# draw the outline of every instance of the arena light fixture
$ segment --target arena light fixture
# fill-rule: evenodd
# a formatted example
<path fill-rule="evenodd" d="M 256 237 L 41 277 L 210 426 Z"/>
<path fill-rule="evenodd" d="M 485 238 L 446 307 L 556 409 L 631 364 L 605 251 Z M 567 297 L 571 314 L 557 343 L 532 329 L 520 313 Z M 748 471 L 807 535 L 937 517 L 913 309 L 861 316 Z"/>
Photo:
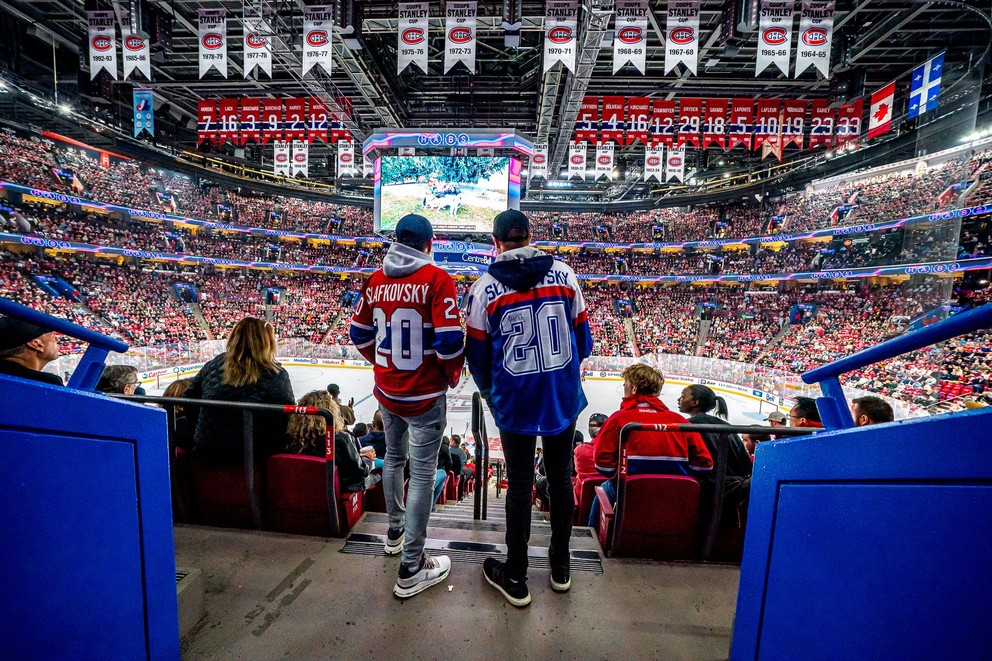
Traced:
<path fill-rule="evenodd" d="M 58 106 L 60 112 L 64 115 L 71 115 L 73 111 L 72 106 L 66 103 L 63 103 Z"/>

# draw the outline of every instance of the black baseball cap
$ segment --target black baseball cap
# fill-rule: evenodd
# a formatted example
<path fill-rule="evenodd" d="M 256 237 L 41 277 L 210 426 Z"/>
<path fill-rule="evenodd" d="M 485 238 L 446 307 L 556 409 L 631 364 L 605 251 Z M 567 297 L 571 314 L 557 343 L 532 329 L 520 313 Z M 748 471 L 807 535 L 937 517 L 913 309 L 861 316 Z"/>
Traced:
<path fill-rule="evenodd" d="M 340 392 L 340 387 L 336 384 L 333 383 L 328 385 L 326 389 L 329 394 L 333 397 L 339 396 Z"/>
<path fill-rule="evenodd" d="M 19 347 L 50 332 L 49 329 L 21 319 L 9 316 L 0 317 L 0 352 Z"/>
<path fill-rule="evenodd" d="M 411 213 L 400 219 L 396 227 L 396 241 L 407 245 L 424 246 L 430 243 L 434 236 L 432 225 L 428 219 L 421 215 Z"/>
<path fill-rule="evenodd" d="M 493 230 L 492 234 L 497 240 L 504 241 L 521 241 L 527 239 L 530 235 L 529 218 L 519 210 L 509 209 L 498 214 L 494 219 Z"/>
<path fill-rule="evenodd" d="M 595 413 L 590 416 L 589 420 L 589 424 L 596 424 L 601 425 L 605 423 L 608 418 L 607 414 L 599 413 Z"/>

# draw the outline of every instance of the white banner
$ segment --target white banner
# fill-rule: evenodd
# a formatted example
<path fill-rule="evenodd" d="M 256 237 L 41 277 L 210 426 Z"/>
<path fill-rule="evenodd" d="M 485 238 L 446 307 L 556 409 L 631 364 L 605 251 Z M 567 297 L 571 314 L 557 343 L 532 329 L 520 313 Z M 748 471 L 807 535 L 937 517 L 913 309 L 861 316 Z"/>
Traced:
<path fill-rule="evenodd" d="M 567 178 L 570 179 L 574 177 L 585 179 L 586 169 L 587 143 L 584 142 L 570 145 Z"/>
<path fill-rule="evenodd" d="M 374 161 L 366 155 L 363 154 L 363 163 L 362 168 L 363 178 L 367 178 L 371 177 L 374 173 Z"/>
<path fill-rule="evenodd" d="M 628 62 L 634 65 L 641 74 L 645 74 L 646 59 L 647 21 L 648 0 L 616 0 L 616 8 L 613 63 L 613 73 L 615 74 Z"/>
<path fill-rule="evenodd" d="M 447 0 L 446 5 L 444 74 L 459 62 L 463 63 L 471 73 L 475 73 L 477 0 L 463 1 Z"/>
<path fill-rule="evenodd" d="M 665 166 L 663 154 L 663 149 L 655 149 L 649 148 L 645 150 L 644 173 L 644 180 L 648 181 L 653 178 L 660 182 L 664 181 L 663 180 Z"/>
<path fill-rule="evenodd" d="M 556 62 L 561 62 L 565 68 L 574 73 L 575 67 L 577 36 L 577 0 L 546 0 L 544 52 L 543 72 L 547 72 Z"/>
<path fill-rule="evenodd" d="M 91 79 L 95 79 L 101 70 L 106 70 L 114 80 L 118 80 L 116 52 L 116 36 L 114 11 L 92 11 L 87 13 L 89 49 L 89 63 Z"/>
<path fill-rule="evenodd" d="M 299 174 L 303 174 L 304 178 L 309 178 L 309 172 L 308 143 L 301 141 L 292 141 L 292 167 L 291 176 L 295 178 Z"/>
<path fill-rule="evenodd" d="M 350 142 L 339 142 L 337 152 L 337 177 L 355 177 L 355 173 L 354 144 Z"/>
<path fill-rule="evenodd" d="M 835 9 L 835 1 L 803 0 L 796 62 L 795 77 L 799 77 L 812 63 L 824 78 L 829 78 L 829 70 L 831 46 L 833 33 L 833 17 Z"/>
<path fill-rule="evenodd" d="M 412 63 L 421 69 L 423 73 L 428 73 L 428 40 L 429 2 L 400 2 L 397 40 L 397 74 L 401 73 Z"/>
<path fill-rule="evenodd" d="M 291 161 L 289 144 L 284 142 L 274 142 L 274 175 L 291 176 Z"/>
<path fill-rule="evenodd" d="M 476 149 L 476 155 L 480 157 L 495 157 L 495 148 L 490 147 L 488 148 L 480 148 Z"/>
<path fill-rule="evenodd" d="M 411 157 L 415 156 L 415 147 L 398 147 L 397 150 L 399 156 L 406 157 Z"/>
<path fill-rule="evenodd" d="M 598 180 L 603 176 L 612 181 L 613 177 L 614 151 L 615 145 L 611 142 L 598 145 L 596 149 L 596 154 L 595 173 L 594 180 Z"/>
<path fill-rule="evenodd" d="M 697 72 L 697 66 L 699 42 L 699 32 L 700 0 L 669 0 L 666 30 L 666 41 L 665 74 L 675 69 L 678 64 L 684 64 L 694 76 Z"/>
<path fill-rule="evenodd" d="M 666 182 L 674 178 L 680 182 L 684 182 L 685 156 L 685 143 L 677 148 L 669 147 L 667 154 L 665 180 Z"/>
<path fill-rule="evenodd" d="M 537 177 L 548 178 L 548 143 L 539 143 L 534 145 L 534 151 L 530 161 L 530 178 Z"/>
<path fill-rule="evenodd" d="M 770 64 L 774 64 L 784 75 L 789 76 L 792 30 L 794 14 L 794 0 L 762 0 L 760 12 L 756 67 L 756 76 L 762 73 Z"/>
<path fill-rule="evenodd" d="M 151 73 L 149 39 L 136 33 L 129 12 L 125 10 L 121 15 L 123 73 L 125 80 L 136 70 L 143 74 L 146 80 L 151 80 Z"/>
<path fill-rule="evenodd" d="M 226 9 L 199 9 L 199 77 L 203 78 L 211 68 L 215 68 L 226 79 L 228 75 L 227 40 L 227 30 Z"/>
<path fill-rule="evenodd" d="M 272 52 L 269 37 L 271 31 L 267 22 L 263 19 L 259 8 L 251 6 L 246 3 L 244 7 L 244 35 L 243 39 L 244 67 L 244 77 L 249 78 L 251 73 L 258 67 L 271 78 L 272 72 Z"/>
<path fill-rule="evenodd" d="M 303 59 L 303 73 L 304 77 L 315 66 L 322 67 L 327 75 L 331 75 L 333 67 L 332 40 L 334 21 L 334 5 L 313 5 L 304 7 Z"/>

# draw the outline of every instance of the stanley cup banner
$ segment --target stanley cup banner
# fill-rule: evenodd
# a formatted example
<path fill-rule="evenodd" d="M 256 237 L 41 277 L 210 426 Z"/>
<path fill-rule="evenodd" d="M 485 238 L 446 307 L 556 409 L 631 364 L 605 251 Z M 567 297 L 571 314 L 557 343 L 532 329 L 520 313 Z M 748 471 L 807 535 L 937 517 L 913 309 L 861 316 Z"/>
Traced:
<path fill-rule="evenodd" d="M 667 152 L 665 182 L 674 178 L 680 182 L 684 182 L 685 154 L 685 144 L 675 148 L 669 148 Z"/>
<path fill-rule="evenodd" d="M 644 180 L 648 181 L 653 178 L 659 182 L 663 182 L 664 171 L 665 167 L 663 157 L 663 149 L 658 149 L 649 148 L 645 150 L 644 170 Z"/>
<path fill-rule="evenodd" d="M 774 64 L 785 76 L 789 75 L 793 17 L 794 17 L 794 0 L 762 0 L 760 14 L 756 67 L 756 76 L 760 75 L 770 64 Z"/>
<path fill-rule="evenodd" d="M 152 90 L 135 88 L 133 91 L 133 112 L 134 124 L 133 133 L 134 137 L 138 137 L 142 131 L 147 131 L 150 137 L 154 137 L 154 119 L 153 96 Z"/>
<path fill-rule="evenodd" d="M 332 37 L 334 21 L 334 5 L 313 5 L 304 7 L 303 58 L 302 76 L 306 76 L 316 65 L 322 68 L 327 75 L 331 75 L 333 66 L 332 47 Z"/>
<path fill-rule="evenodd" d="M 645 74 L 646 55 L 647 26 L 648 22 L 647 17 L 648 4 L 647 0 L 616 0 L 615 9 L 615 27 L 614 40 L 613 71 L 614 75 L 629 61 L 641 74 Z"/>
<path fill-rule="evenodd" d="M 471 73 L 475 73 L 476 35 L 476 26 L 477 4 L 476 0 L 464 1 L 447 0 L 445 7 L 445 47 L 444 70 L 445 74 L 460 61 Z"/>
<path fill-rule="evenodd" d="M 276 142 L 274 145 L 274 175 L 290 176 L 290 151 L 289 144 L 284 142 Z"/>
<path fill-rule="evenodd" d="M 565 68 L 574 73 L 577 45 L 577 0 L 546 0 L 544 55 L 543 72 L 550 70 L 555 63 L 561 62 Z"/>
<path fill-rule="evenodd" d="M 530 178 L 537 177 L 548 178 L 548 143 L 539 143 L 534 145 L 534 151 L 530 161 Z"/>
<path fill-rule="evenodd" d="M 612 181 L 613 178 L 614 150 L 616 146 L 611 143 L 604 143 L 596 147 L 596 154 L 595 173 L 594 180 L 599 180 L 603 175 Z"/>
<path fill-rule="evenodd" d="M 266 21 L 262 18 L 259 6 L 246 3 L 244 7 L 244 36 L 243 40 L 244 66 L 244 76 L 247 80 L 256 68 L 260 68 L 262 72 L 271 77 L 272 73 L 272 51 L 269 39 L 270 29 Z"/>
<path fill-rule="evenodd" d="M 88 25 L 89 57 L 89 63 L 91 79 L 95 79 L 101 70 L 106 70 L 114 80 L 118 79 L 117 68 L 114 11 L 92 11 L 87 13 Z"/>
<path fill-rule="evenodd" d="M 199 9 L 199 77 L 202 78 L 214 67 L 225 79 L 228 75 L 227 42 L 227 30 L 226 9 Z"/>
<path fill-rule="evenodd" d="M 354 144 L 350 142 L 339 142 L 337 152 L 337 177 L 355 177 Z"/>
<path fill-rule="evenodd" d="M 135 33 L 134 27 L 129 12 L 123 10 L 121 19 L 122 37 L 122 51 L 124 78 L 129 78 L 135 70 L 139 71 L 146 80 L 151 80 L 151 67 L 150 62 L 149 39 Z"/>
<path fill-rule="evenodd" d="M 363 178 L 367 178 L 371 176 L 374 172 L 374 161 L 370 158 L 367 155 L 363 154 L 362 159 L 362 174 Z"/>
<path fill-rule="evenodd" d="M 423 73 L 428 73 L 428 40 L 429 2 L 400 2 L 397 39 L 397 74 L 401 73 L 412 63 L 421 69 Z"/>
<path fill-rule="evenodd" d="M 799 35 L 795 73 L 796 78 L 812 64 L 824 78 L 829 78 L 829 69 L 831 45 L 833 33 L 833 18 L 835 7 L 835 1 L 803 0 L 799 31 Z"/>
<path fill-rule="evenodd" d="M 567 178 L 570 179 L 574 177 L 581 179 L 585 179 L 586 165 L 587 143 L 584 142 L 570 145 Z"/>
<path fill-rule="evenodd" d="M 304 178 L 309 178 L 308 163 L 308 144 L 301 141 L 294 141 L 292 144 L 292 163 L 291 176 L 295 178 L 297 175 L 302 174 Z"/>
<path fill-rule="evenodd" d="M 665 75 L 681 63 L 695 76 L 697 72 L 698 46 L 700 6 L 700 0 L 669 0 L 666 33 Z"/>

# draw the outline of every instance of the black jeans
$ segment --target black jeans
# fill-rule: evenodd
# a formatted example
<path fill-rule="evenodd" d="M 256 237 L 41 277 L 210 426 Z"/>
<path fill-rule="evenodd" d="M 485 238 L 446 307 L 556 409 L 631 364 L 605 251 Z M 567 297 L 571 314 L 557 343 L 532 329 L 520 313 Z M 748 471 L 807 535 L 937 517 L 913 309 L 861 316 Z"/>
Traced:
<path fill-rule="evenodd" d="M 526 580 L 528 564 L 527 550 L 530 537 L 532 502 L 532 490 L 534 486 L 536 437 L 501 431 L 500 431 L 507 470 L 506 521 L 507 531 L 505 537 L 507 556 L 506 575 L 513 580 Z M 574 433 L 574 423 L 558 435 L 543 438 L 543 454 L 549 489 L 552 534 L 549 555 L 552 566 L 569 566 L 569 544 L 574 513 L 574 497 L 571 479 L 572 467 L 572 444 Z"/>

